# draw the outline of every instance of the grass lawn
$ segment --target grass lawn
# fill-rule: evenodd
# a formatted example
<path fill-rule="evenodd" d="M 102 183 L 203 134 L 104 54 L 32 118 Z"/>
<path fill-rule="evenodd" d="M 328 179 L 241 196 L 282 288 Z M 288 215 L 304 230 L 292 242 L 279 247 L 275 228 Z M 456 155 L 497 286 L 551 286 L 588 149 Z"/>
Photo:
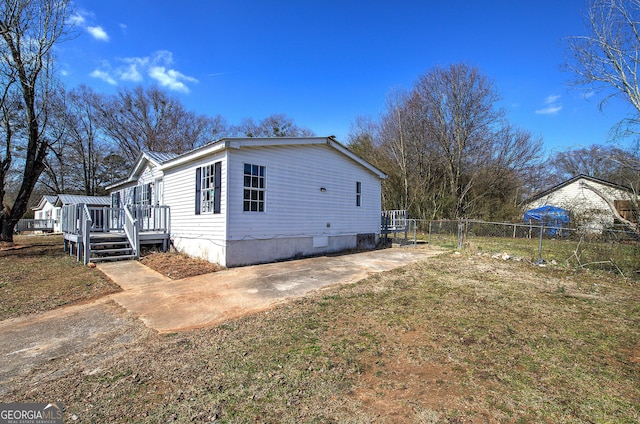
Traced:
<path fill-rule="evenodd" d="M 487 256 L 446 254 L 401 269 L 372 276 L 358 283 L 334 287 L 213 328 L 168 335 L 151 334 L 132 341 L 120 358 L 99 362 L 100 349 L 82 354 L 97 356 L 90 370 L 74 364 L 73 358 L 61 358 L 48 365 L 69 370 L 53 380 L 26 381 L 0 401 L 61 401 L 77 422 L 279 422 L 503 423 L 636 423 L 640 421 L 640 284 L 614 273 L 556 267 L 540 268 L 526 262 L 505 261 Z M 51 250 L 38 266 L 94 273 Z M 42 281 L 69 279 L 66 271 L 41 272 L 33 265 L 30 270 Z M 70 291 L 85 292 L 85 282 Z"/>
<path fill-rule="evenodd" d="M 61 306 L 95 298 L 121 290 L 118 286 L 107 279 L 100 271 L 86 267 L 63 251 L 63 240 L 61 235 L 49 235 L 45 236 L 14 236 L 15 248 L 0 250 L 0 320 L 35 312 L 50 310 Z"/>

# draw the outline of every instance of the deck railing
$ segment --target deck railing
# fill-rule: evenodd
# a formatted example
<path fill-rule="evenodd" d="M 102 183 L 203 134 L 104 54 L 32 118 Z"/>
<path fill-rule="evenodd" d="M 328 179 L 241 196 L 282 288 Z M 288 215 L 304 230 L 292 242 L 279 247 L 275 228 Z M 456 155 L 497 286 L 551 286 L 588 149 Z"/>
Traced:
<path fill-rule="evenodd" d="M 81 219 L 82 209 L 86 207 L 91 220 L 90 232 L 125 232 L 126 216 L 127 211 L 131 216 L 131 219 L 138 221 L 138 228 L 140 232 L 157 232 L 166 234 L 170 232 L 170 208 L 167 206 L 144 206 L 130 205 L 125 208 L 99 207 L 87 207 L 81 204 L 77 205 L 73 204 L 63 206 L 61 213 L 61 228 L 63 233 L 76 234 L 82 234 Z"/>
<path fill-rule="evenodd" d="M 54 231 L 54 226 L 55 220 L 51 219 L 20 219 L 14 230 L 18 232 L 31 231 Z"/>
<path fill-rule="evenodd" d="M 91 256 L 91 250 L 90 237 L 92 233 L 120 233 L 126 236 L 132 248 L 134 256 L 139 257 L 141 233 L 161 233 L 167 235 L 170 231 L 170 208 L 166 206 L 142 206 L 132 205 L 122 208 L 100 207 L 89 207 L 84 204 L 71 204 L 61 207 L 61 228 L 65 236 L 77 243 L 77 260 L 83 260 L 87 264 Z"/>
<path fill-rule="evenodd" d="M 80 214 L 80 222 L 82 242 L 84 263 L 86 266 L 89 262 L 91 255 L 90 235 L 94 222 L 91 216 L 89 209 L 86 205 L 82 204 L 83 205 L 78 205 L 80 209 L 79 216 Z M 80 252 L 80 249 L 77 250 Z"/>
<path fill-rule="evenodd" d="M 382 212 L 381 223 L 383 231 L 404 231 L 407 227 L 407 210 L 384 210 Z"/>
<path fill-rule="evenodd" d="M 139 221 L 136 219 L 128 208 L 124 208 L 124 232 L 130 244 L 133 251 L 133 255 L 137 258 L 139 257 L 139 246 L 140 242 L 139 235 Z"/>

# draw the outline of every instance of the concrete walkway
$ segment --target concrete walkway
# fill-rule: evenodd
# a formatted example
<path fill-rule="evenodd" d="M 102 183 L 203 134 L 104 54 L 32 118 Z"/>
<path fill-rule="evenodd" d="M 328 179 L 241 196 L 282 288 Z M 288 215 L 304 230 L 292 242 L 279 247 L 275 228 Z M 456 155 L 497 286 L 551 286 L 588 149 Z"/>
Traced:
<path fill-rule="evenodd" d="M 149 327 L 161 333 L 174 332 L 213 325 L 254 312 L 266 309 L 277 303 L 289 298 L 301 296 L 311 291 L 335 284 L 359 281 L 372 273 L 390 270 L 440 253 L 439 251 L 422 248 L 394 248 L 337 256 L 327 256 L 237 268 L 173 281 L 135 261 L 112 262 L 98 265 L 99 269 L 123 288 L 123 292 L 114 294 L 109 297 L 139 318 Z"/>

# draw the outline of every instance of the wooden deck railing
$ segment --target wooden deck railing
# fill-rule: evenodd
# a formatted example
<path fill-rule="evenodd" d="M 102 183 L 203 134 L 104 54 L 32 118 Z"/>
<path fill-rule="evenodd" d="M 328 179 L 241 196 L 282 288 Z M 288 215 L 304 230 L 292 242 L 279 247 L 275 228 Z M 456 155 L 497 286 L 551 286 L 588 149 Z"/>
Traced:
<path fill-rule="evenodd" d="M 149 233 L 164 234 L 167 238 L 170 231 L 170 208 L 166 206 L 142 206 L 132 205 L 122 208 L 100 207 L 89 207 L 84 204 L 73 204 L 63 206 L 61 212 L 61 228 L 65 236 L 77 243 L 77 256 L 80 261 L 84 255 L 84 261 L 86 265 L 91 257 L 91 248 L 90 237 L 92 233 L 120 233 L 126 236 L 132 248 L 134 256 L 139 258 L 141 234 Z"/>
<path fill-rule="evenodd" d="M 140 242 L 139 233 L 140 233 L 139 226 L 139 221 L 134 217 L 129 208 L 124 208 L 124 232 L 131 246 L 133 251 L 133 255 L 137 258 L 139 257 L 139 246 Z"/>

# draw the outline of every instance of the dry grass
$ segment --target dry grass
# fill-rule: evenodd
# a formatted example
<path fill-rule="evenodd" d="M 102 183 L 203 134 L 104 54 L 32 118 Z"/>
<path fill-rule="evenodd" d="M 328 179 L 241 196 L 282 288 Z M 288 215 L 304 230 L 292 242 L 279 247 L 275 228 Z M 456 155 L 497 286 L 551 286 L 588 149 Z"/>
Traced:
<path fill-rule="evenodd" d="M 503 261 L 484 256 L 445 255 L 395 271 L 375 275 L 359 283 L 335 287 L 214 328 L 164 336 L 150 335 L 129 344 L 126 355 L 102 364 L 97 372 L 73 365 L 73 359 L 59 358 L 71 370 L 56 380 L 36 385 L 29 380 L 9 394 L 6 399 L 62 401 L 79 422 L 282 422 L 495 423 L 542 422 L 589 423 L 596 422 L 637 423 L 640 419 L 640 290 L 637 283 L 609 274 L 534 267 L 529 264 Z"/>
<path fill-rule="evenodd" d="M 220 271 L 223 268 L 217 264 L 209 262 L 203 259 L 191 257 L 182 253 L 174 252 L 161 253 L 157 252 L 150 252 L 141 257 L 140 262 L 146 266 L 155 270 L 164 275 L 174 280 Z"/>
<path fill-rule="evenodd" d="M 86 267 L 64 252 L 62 237 L 58 235 L 48 236 L 18 236 L 14 238 L 15 246 L 10 248 L 6 246 L 0 250 L 0 320 L 31 313 L 49 310 L 65 305 L 89 300 L 119 291 L 119 287 L 104 276 L 99 270 Z"/>

